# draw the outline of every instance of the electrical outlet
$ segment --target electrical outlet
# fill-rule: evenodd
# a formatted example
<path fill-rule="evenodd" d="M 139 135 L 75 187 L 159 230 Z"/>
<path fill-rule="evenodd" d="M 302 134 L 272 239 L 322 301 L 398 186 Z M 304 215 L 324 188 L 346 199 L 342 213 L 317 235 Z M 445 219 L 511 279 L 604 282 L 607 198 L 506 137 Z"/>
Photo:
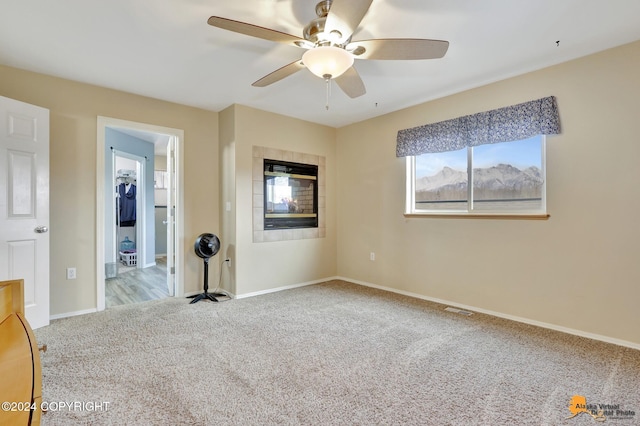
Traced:
<path fill-rule="evenodd" d="M 370 259 L 371 261 L 375 261 L 375 254 L 376 253 L 372 252 L 370 254 Z"/>
<path fill-rule="evenodd" d="M 71 267 L 66 269 L 66 276 L 68 280 L 72 280 L 76 279 L 76 269 L 75 267 Z"/>

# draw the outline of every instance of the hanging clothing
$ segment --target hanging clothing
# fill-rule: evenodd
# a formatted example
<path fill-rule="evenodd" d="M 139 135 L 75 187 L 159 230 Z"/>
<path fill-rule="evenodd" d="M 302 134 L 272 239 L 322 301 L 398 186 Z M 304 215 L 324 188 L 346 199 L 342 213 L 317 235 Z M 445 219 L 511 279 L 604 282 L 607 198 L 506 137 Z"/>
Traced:
<path fill-rule="evenodd" d="M 136 185 L 121 183 L 118 189 L 119 197 L 120 201 L 119 206 L 119 223 L 121 227 L 131 227 L 135 226 L 136 220 L 136 191 L 137 193 Z"/>

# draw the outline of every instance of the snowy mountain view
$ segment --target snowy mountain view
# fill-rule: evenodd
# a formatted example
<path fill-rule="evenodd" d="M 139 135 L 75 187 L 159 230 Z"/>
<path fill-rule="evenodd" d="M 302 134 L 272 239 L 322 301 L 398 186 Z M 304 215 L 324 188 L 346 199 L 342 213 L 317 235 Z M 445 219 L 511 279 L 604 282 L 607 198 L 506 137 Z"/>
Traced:
<path fill-rule="evenodd" d="M 542 173 L 538 167 L 532 166 L 522 170 L 508 164 L 497 164 L 499 165 L 486 168 L 477 168 L 473 170 L 474 189 L 474 201 L 480 201 L 499 200 L 504 201 L 537 200 L 541 198 L 543 183 Z M 449 201 L 461 201 L 467 199 L 467 172 L 453 169 L 449 167 L 443 167 L 437 174 L 416 179 L 415 192 L 415 203 L 439 203 Z"/>

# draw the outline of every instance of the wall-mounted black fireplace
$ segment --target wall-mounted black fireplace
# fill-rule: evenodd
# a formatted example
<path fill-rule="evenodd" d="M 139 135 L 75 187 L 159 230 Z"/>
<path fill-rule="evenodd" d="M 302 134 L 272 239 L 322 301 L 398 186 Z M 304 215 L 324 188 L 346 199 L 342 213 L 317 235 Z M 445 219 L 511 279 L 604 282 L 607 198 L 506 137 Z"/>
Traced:
<path fill-rule="evenodd" d="M 305 164 L 266 159 L 264 159 L 264 230 L 295 228 L 309 228 L 318 227 L 318 166 Z"/>

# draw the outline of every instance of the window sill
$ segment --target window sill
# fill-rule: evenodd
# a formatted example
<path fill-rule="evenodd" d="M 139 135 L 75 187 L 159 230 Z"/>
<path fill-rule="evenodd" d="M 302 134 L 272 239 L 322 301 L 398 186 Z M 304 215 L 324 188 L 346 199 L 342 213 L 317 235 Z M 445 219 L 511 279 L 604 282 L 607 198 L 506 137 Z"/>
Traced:
<path fill-rule="evenodd" d="M 548 214 L 512 214 L 514 213 L 496 214 L 470 213 L 431 213 L 427 214 L 423 213 L 406 213 L 403 215 L 407 218 L 429 218 L 466 219 L 496 219 L 519 220 L 547 220 L 551 216 Z"/>

